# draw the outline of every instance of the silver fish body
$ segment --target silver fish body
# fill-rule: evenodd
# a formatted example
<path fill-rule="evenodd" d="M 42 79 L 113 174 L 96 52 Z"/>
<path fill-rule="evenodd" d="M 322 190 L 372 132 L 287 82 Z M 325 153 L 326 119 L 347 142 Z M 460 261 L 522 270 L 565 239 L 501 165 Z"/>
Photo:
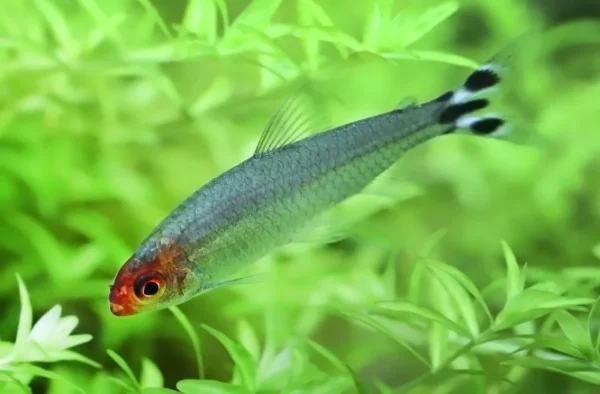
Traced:
<path fill-rule="evenodd" d="M 461 87 L 426 103 L 395 110 L 347 124 L 298 140 L 296 133 L 303 123 L 296 113 L 288 114 L 284 111 L 275 115 L 265 130 L 254 155 L 245 161 L 220 175 L 198 190 L 171 212 L 151 233 L 118 273 L 109 297 L 113 314 L 125 315 L 158 309 L 183 302 L 209 289 L 228 283 L 224 278 L 292 240 L 314 218 L 348 198 L 359 193 L 410 149 L 435 137 L 460 131 L 491 137 L 502 135 L 506 122 L 495 114 L 475 114 L 488 106 L 489 101 L 480 97 L 493 89 L 501 80 L 496 65 L 486 64 L 473 72 Z"/>
<path fill-rule="evenodd" d="M 311 219 L 365 188 L 371 181 L 397 161 L 402 154 L 413 147 L 443 133 L 449 127 L 436 124 L 437 114 L 445 107 L 444 102 L 434 102 L 391 112 L 345 125 L 297 142 L 254 156 L 216 178 L 193 194 L 169 215 L 147 242 L 151 244 L 169 239 L 185 247 L 198 275 L 219 277 L 263 256 L 271 250 L 292 240 L 294 236 Z"/>

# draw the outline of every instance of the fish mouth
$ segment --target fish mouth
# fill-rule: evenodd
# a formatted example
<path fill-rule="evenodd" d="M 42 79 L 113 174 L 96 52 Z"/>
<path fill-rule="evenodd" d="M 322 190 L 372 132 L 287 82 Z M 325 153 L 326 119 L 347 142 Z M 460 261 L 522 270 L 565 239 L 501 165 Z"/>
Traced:
<path fill-rule="evenodd" d="M 109 302 L 109 305 L 111 313 L 116 316 L 128 316 L 132 315 L 136 313 L 130 306 L 126 306 L 124 305 L 111 302 Z"/>
<path fill-rule="evenodd" d="M 129 316 L 137 313 L 134 307 L 131 303 L 129 298 L 127 297 L 120 296 L 116 293 L 115 289 L 111 289 L 111 292 L 108 298 L 109 308 L 112 314 L 116 316 Z"/>

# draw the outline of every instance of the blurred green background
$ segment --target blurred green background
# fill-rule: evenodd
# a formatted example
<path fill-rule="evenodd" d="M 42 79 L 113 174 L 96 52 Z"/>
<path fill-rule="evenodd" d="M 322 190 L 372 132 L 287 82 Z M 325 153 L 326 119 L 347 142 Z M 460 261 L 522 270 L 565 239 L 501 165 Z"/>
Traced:
<path fill-rule="evenodd" d="M 600 128 L 598 124 L 600 92 L 600 5 L 591 1 L 427 0 L 2 0 L 0 16 L 0 340 L 0 392 L 75 393 L 74 384 L 89 393 L 166 392 L 148 387 L 161 386 L 186 392 L 343 393 L 347 392 L 490 393 L 596 392 L 600 377 L 596 335 L 600 324 L 592 311 L 600 283 Z M 522 85 L 513 93 L 525 127 L 545 141 L 533 147 L 465 136 L 446 136 L 410 151 L 398 164 L 400 196 L 391 204 L 358 200 L 336 213 L 356 220 L 347 239 L 331 244 L 289 245 L 257 263 L 253 270 L 273 273 L 266 283 L 220 289 L 180 306 L 200 342 L 205 382 L 200 381 L 196 355 L 182 325 L 169 310 L 121 319 L 110 315 L 106 299 L 114 274 L 154 226 L 191 192 L 251 154 L 270 116 L 291 91 L 304 84 L 340 101 L 326 110 L 336 125 L 392 109 L 405 96 L 425 101 L 461 84 L 472 65 L 486 60 L 521 32 L 542 27 L 558 26 L 562 39 L 543 39 L 550 51 L 541 64 L 522 71 Z M 33 362 L 3 361 L 24 321 L 16 273 L 27 287 L 35 319 L 57 304 L 80 320 L 75 333 L 90 333 L 94 338 L 74 349 L 100 365 L 54 360 L 43 354 Z M 518 298 L 503 317 L 510 321 L 488 348 L 474 346 L 446 325 L 458 324 L 474 338 L 488 334 L 484 304 L 496 320 L 510 294 Z M 143 381 L 138 388 L 109 356 L 107 349 L 117 351 Z M 377 301 L 403 300 L 386 321 L 372 310 Z M 526 273 L 525 287 L 537 285 L 545 298 L 517 297 Z M 521 271 L 506 263 L 501 241 L 511 246 Z M 544 351 L 519 358 L 513 352 L 521 347 Z M 231 344 L 218 335 L 210 327 L 231 338 Z M 552 352 L 571 357 L 555 360 Z M 530 336 L 530 343 L 513 342 Z"/>

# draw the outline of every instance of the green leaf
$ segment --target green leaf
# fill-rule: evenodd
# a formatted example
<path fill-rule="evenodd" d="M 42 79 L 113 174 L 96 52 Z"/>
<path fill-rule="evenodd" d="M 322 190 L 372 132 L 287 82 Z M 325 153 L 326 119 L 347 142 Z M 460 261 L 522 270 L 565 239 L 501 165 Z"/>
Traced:
<path fill-rule="evenodd" d="M 164 388 L 151 387 L 147 387 L 149 388 L 144 388 L 141 390 L 141 394 L 178 394 L 181 392 L 173 390 Z"/>
<path fill-rule="evenodd" d="M 253 0 L 238 16 L 233 22 L 231 26 L 245 25 L 263 29 L 270 25 L 272 17 L 281 4 L 282 0 Z"/>
<path fill-rule="evenodd" d="M 431 370 L 436 371 L 444 361 L 448 351 L 448 330 L 445 326 L 436 323 L 432 323 L 429 328 L 429 338 L 428 343 L 429 355 L 431 362 Z"/>
<path fill-rule="evenodd" d="M 218 24 L 217 15 L 217 6 L 214 0 L 189 0 L 183 19 L 183 25 L 187 30 L 207 39 L 208 42 L 212 44 L 216 41 Z"/>
<path fill-rule="evenodd" d="M 465 323 L 471 338 L 474 338 L 478 336 L 480 331 L 477 315 L 474 304 L 468 294 L 460 284 L 445 273 L 436 272 L 434 275 L 438 277 L 442 286 L 445 290 L 454 308 L 459 314 Z"/>
<path fill-rule="evenodd" d="M 316 342 L 312 340 L 307 338 L 305 342 L 322 356 L 328 360 L 337 370 L 343 374 L 348 374 L 348 368 L 346 364 L 330 351 L 321 345 Z"/>
<path fill-rule="evenodd" d="M 497 317 L 493 325 L 493 330 L 501 330 L 509 328 L 519 324 L 523 322 L 536 319 L 557 309 L 566 309 L 570 307 L 592 304 L 596 301 L 588 298 L 576 297 L 566 297 L 550 292 L 532 288 L 528 288 L 510 300 L 500 312 Z"/>
<path fill-rule="evenodd" d="M 256 364 L 249 352 L 241 345 L 233 341 L 228 337 L 226 335 L 215 329 L 203 324 L 202 328 L 216 338 L 226 349 L 234 361 L 240 372 L 242 381 L 246 388 L 253 389 L 255 385 L 255 380 Z"/>
<path fill-rule="evenodd" d="M 422 297 L 423 287 L 425 277 L 425 271 L 426 267 L 422 262 L 417 262 L 412 271 L 410 275 L 408 286 L 408 301 L 414 304 L 419 304 Z"/>
<path fill-rule="evenodd" d="M 401 14 L 394 18 L 393 23 L 396 28 L 393 32 L 393 37 L 400 37 L 400 47 L 407 47 L 420 39 L 435 27 L 454 14 L 459 8 L 459 4 L 455 1 L 448 1 L 437 6 L 429 8 L 426 12 L 415 17 Z"/>
<path fill-rule="evenodd" d="M 592 357 L 594 350 L 591 338 L 588 331 L 583 326 L 572 314 L 564 310 L 560 310 L 554 313 L 554 317 L 570 342 L 581 352 L 588 357 Z"/>
<path fill-rule="evenodd" d="M 301 3 L 302 3 L 301 7 L 303 7 L 307 12 L 311 14 L 311 15 L 317 23 L 323 26 L 334 26 L 334 23 L 331 18 L 323 8 L 318 3 L 313 0 L 302 0 Z"/>
<path fill-rule="evenodd" d="M 469 294 L 452 272 L 444 269 L 444 265 L 436 263 L 434 264 L 428 263 L 427 265 L 429 269 L 437 279 L 442 288 L 443 288 L 452 304 L 454 310 L 458 312 L 462 319 L 465 323 L 470 337 L 474 338 L 479 335 L 479 325 L 474 304 Z"/>
<path fill-rule="evenodd" d="M 282 349 L 275 355 L 269 352 L 269 348 L 266 349 L 257 372 L 257 388 L 261 390 L 266 390 L 275 389 L 283 386 L 290 381 L 290 377 L 294 376 L 294 368 L 303 369 L 305 360 L 301 360 L 299 364 L 294 365 L 293 362 L 295 361 L 293 353 L 298 350 L 287 347 Z"/>
<path fill-rule="evenodd" d="M 312 39 L 331 43 L 340 46 L 346 47 L 354 51 L 361 51 L 364 49 L 361 43 L 351 36 L 335 27 L 323 26 L 309 26 L 305 27 L 295 27 L 288 33 L 292 36 L 302 39 Z"/>
<path fill-rule="evenodd" d="M 63 218 L 65 226 L 78 232 L 91 240 L 95 240 L 98 244 L 102 246 L 104 250 L 102 255 L 108 254 L 112 260 L 121 261 L 129 257 L 130 249 L 123 239 L 116 232 L 112 223 L 106 216 L 94 211 L 86 210 L 72 210 Z M 78 267 L 77 271 L 82 271 Z"/>
<path fill-rule="evenodd" d="M 324 347 L 317 343 L 307 338 L 306 342 L 322 356 L 326 358 L 336 369 L 349 378 L 350 378 L 354 385 L 354 387 L 358 393 L 367 393 L 368 391 L 356 373 L 349 366 L 330 351 Z"/>
<path fill-rule="evenodd" d="M 248 351 L 252 356 L 254 360 L 258 361 L 261 353 L 259 341 L 255 331 L 251 325 L 245 320 L 240 320 L 238 323 L 238 338 L 240 342 Z"/>
<path fill-rule="evenodd" d="M 0 392 L 8 394 L 31 394 L 31 390 L 25 385 L 13 376 L 10 372 L 0 370 Z"/>
<path fill-rule="evenodd" d="M 545 369 L 553 371 L 572 372 L 577 372 L 588 371 L 591 369 L 591 365 L 587 363 L 575 360 L 555 360 L 543 359 L 533 356 L 523 356 L 502 362 L 502 364 L 509 365 L 516 365 L 530 368 L 541 369 Z"/>
<path fill-rule="evenodd" d="M 595 257 L 596 256 L 599 260 L 600 258 L 600 244 L 598 244 L 593 247 L 592 251 Z"/>
<path fill-rule="evenodd" d="M 111 382 L 126 390 L 127 392 L 134 393 L 140 393 L 141 390 L 137 387 L 131 385 L 125 382 L 120 379 L 113 376 L 108 376 L 107 379 Z"/>
<path fill-rule="evenodd" d="M 229 14 L 227 6 L 226 0 L 214 0 L 221 14 L 223 26 L 223 30 L 226 31 L 229 27 L 230 23 L 229 22 Z"/>
<path fill-rule="evenodd" d="M 334 28 L 335 25 L 330 17 L 327 13 L 318 3 L 313 0 L 298 0 L 298 12 L 301 26 L 296 26 L 299 27 L 315 26 L 317 25 L 328 28 Z M 308 62 L 313 70 L 317 69 L 320 59 L 321 61 L 320 50 L 320 40 L 316 38 L 310 39 L 306 37 L 298 36 L 303 42 L 307 56 Z M 345 56 L 346 52 L 341 44 L 333 42 L 337 50 Z"/>
<path fill-rule="evenodd" d="M 589 311 L 587 319 L 587 324 L 586 331 L 589 338 L 594 338 L 592 331 L 592 327 L 593 327 L 592 323 L 594 319 L 597 306 L 600 302 L 600 298 L 598 298 Z M 600 362 L 600 353 L 599 349 L 600 345 L 600 329 L 596 333 L 595 341 L 593 341 L 593 346 L 594 350 L 592 354 L 592 358 L 597 362 Z"/>
<path fill-rule="evenodd" d="M 103 262 L 107 261 L 106 249 L 100 245 L 93 243 L 89 243 L 73 250 L 71 260 L 72 264 L 70 277 L 73 279 L 77 279 L 82 280 L 91 276 L 96 268 L 98 268 Z"/>
<path fill-rule="evenodd" d="M 510 354 L 519 354 L 526 350 L 547 349 L 552 349 L 564 354 L 571 356 L 578 359 L 584 359 L 585 355 L 572 344 L 564 338 L 559 338 L 555 337 L 538 335 L 533 337 L 530 343 L 525 344 L 510 352 Z M 539 358 L 545 359 L 538 354 L 535 355 Z"/>
<path fill-rule="evenodd" d="M 91 359 L 80 354 L 70 350 L 63 350 L 60 355 L 60 359 L 63 360 L 77 361 L 88 365 L 94 368 L 99 368 L 103 367 L 97 362 L 92 360 Z"/>
<path fill-rule="evenodd" d="M 159 27 L 166 36 L 171 39 L 172 35 L 157 9 L 151 2 L 150 0 L 138 0 L 138 1 Z"/>
<path fill-rule="evenodd" d="M 55 235 L 38 220 L 35 218 L 24 214 L 16 213 L 5 220 L 10 223 L 23 234 L 30 246 L 26 251 L 32 254 L 39 258 L 39 262 L 43 265 L 52 279 L 64 279 L 64 276 L 69 274 L 69 271 L 65 269 L 68 258 L 65 252 L 65 246 L 57 240 Z"/>
<path fill-rule="evenodd" d="M 448 230 L 444 228 L 437 230 L 432 236 L 428 237 L 424 245 L 419 253 L 419 257 L 423 259 L 430 258 L 433 251 L 444 237 L 445 237 L 448 232 Z"/>
<path fill-rule="evenodd" d="M 590 383 L 597 385 L 600 385 L 600 372 L 596 371 L 579 371 L 577 372 L 569 372 L 568 375 L 577 379 Z"/>
<path fill-rule="evenodd" d="M 45 0 L 33 0 L 35 5 L 47 21 L 48 28 L 52 31 L 53 34 L 64 50 L 71 54 L 76 50 L 76 42 L 71 35 L 67 21 L 57 6 L 53 1 Z"/>
<path fill-rule="evenodd" d="M 490 376 L 489 371 L 478 369 L 464 369 L 448 368 L 436 374 L 437 379 L 443 378 L 441 379 L 449 380 L 458 375 L 465 375 L 475 377 L 485 377 L 489 385 L 494 380 L 499 381 L 511 384 L 516 384 L 508 378 L 500 377 Z M 472 391 L 475 392 L 482 392 L 480 391 Z"/>
<path fill-rule="evenodd" d="M 107 353 L 112 360 L 123 370 L 137 391 L 140 389 L 140 385 L 133 372 L 125 360 L 119 355 L 114 351 L 110 349 L 106 349 Z"/>
<path fill-rule="evenodd" d="M 511 299 L 518 294 L 523 291 L 524 285 L 521 275 L 519 266 L 514 255 L 512 251 L 507 243 L 503 241 L 502 244 L 504 254 L 507 268 L 506 289 L 506 296 L 507 302 Z"/>
<path fill-rule="evenodd" d="M 21 277 L 17 273 L 17 279 L 18 283 L 21 307 L 14 351 L 15 355 L 20 353 L 26 345 L 32 328 L 32 307 L 27 289 Z"/>
<path fill-rule="evenodd" d="M 424 61 L 440 63 L 465 67 L 473 70 L 479 67 L 479 63 L 459 55 L 437 51 L 425 50 L 406 50 L 406 51 L 390 53 L 388 52 L 381 53 L 380 55 L 387 59 L 394 60 L 403 60 Z"/>
<path fill-rule="evenodd" d="M 163 375 L 158 367 L 149 358 L 143 358 L 142 361 L 142 365 L 140 379 L 140 386 L 143 388 L 162 388 L 164 383 Z"/>
<path fill-rule="evenodd" d="M 486 303 L 474 283 L 463 273 L 454 267 L 444 263 L 430 260 L 426 264 L 431 268 L 436 268 L 440 270 L 445 272 L 453 278 L 469 292 L 475 299 L 484 311 L 489 319 L 490 322 L 493 322 L 493 318 Z"/>
<path fill-rule="evenodd" d="M 76 390 L 81 393 L 86 393 L 86 391 L 71 381 L 56 373 L 52 371 L 49 371 L 31 364 L 18 364 L 20 365 L 16 368 L 20 371 L 29 374 L 46 378 L 52 380 L 58 380 L 63 382 L 67 384 Z"/>
<path fill-rule="evenodd" d="M 399 319 L 406 315 L 410 315 L 419 317 L 431 322 L 436 322 L 445 327 L 457 333 L 467 336 L 469 336 L 469 331 L 438 312 L 431 309 L 425 306 L 418 306 L 407 302 L 397 301 L 388 301 L 377 304 L 381 307 L 372 308 L 373 313 L 384 314 Z"/>
<path fill-rule="evenodd" d="M 90 16 L 96 23 L 102 31 L 104 33 L 114 41 L 121 49 L 124 45 L 123 41 L 120 36 L 117 29 L 115 28 L 115 24 L 110 18 L 106 16 L 101 7 L 95 1 L 91 0 L 78 0 L 78 1 L 82 8 L 86 10 Z"/>
<path fill-rule="evenodd" d="M 379 2 L 376 1 L 371 3 L 368 12 L 367 21 L 364 25 L 363 36 L 363 43 L 365 47 L 374 49 L 379 41 L 380 36 L 382 31 L 383 17 L 381 7 Z"/>
<path fill-rule="evenodd" d="M 212 380 L 183 380 L 177 383 L 177 389 L 186 394 L 251 394 L 252 392 L 240 386 L 221 382 Z"/>
<path fill-rule="evenodd" d="M 384 324 L 368 315 L 363 313 L 352 311 L 340 311 L 339 313 L 347 317 L 360 322 L 380 332 L 407 350 L 420 361 L 429 368 L 430 366 L 428 361 L 400 335 L 396 334 Z"/>
<path fill-rule="evenodd" d="M 378 380 L 375 380 L 374 383 L 378 391 L 376 391 L 380 394 L 393 394 L 394 392 L 392 388 L 386 384 Z"/>
<path fill-rule="evenodd" d="M 176 306 L 169 307 L 169 309 L 173 314 L 185 331 L 190 339 L 192 343 L 192 347 L 196 358 L 198 371 L 198 375 L 200 379 L 204 379 L 204 367 L 200 344 L 199 340 L 198 335 L 189 321 L 183 312 Z"/>
<path fill-rule="evenodd" d="M 299 390 L 300 392 L 314 394 L 331 394 L 354 393 L 357 391 L 352 390 L 352 385 L 347 378 L 328 377 L 326 378 L 316 379 L 311 382 L 300 385 L 300 383 L 297 383 L 297 387 L 298 386 L 305 390 Z"/>

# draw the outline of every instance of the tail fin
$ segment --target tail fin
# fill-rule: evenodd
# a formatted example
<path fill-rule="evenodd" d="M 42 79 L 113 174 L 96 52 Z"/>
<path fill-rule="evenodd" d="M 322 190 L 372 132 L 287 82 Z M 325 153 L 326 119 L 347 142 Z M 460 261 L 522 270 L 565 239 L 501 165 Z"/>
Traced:
<path fill-rule="evenodd" d="M 509 45 L 470 74 L 459 88 L 440 97 L 437 99 L 447 103 L 440 115 L 438 122 L 448 127 L 447 133 L 464 133 L 490 137 L 504 137 L 510 134 L 517 119 L 511 111 L 510 118 L 505 114 L 506 110 L 500 103 L 502 96 L 513 94 L 515 88 L 519 86 L 514 68 L 522 68 L 523 63 L 531 54 L 531 48 L 536 48 L 540 35 L 535 31 L 530 31 L 517 38 Z M 524 136 L 510 140 L 520 141 Z M 495 111 L 496 107 L 501 107 L 503 111 Z"/>
<path fill-rule="evenodd" d="M 447 133 L 454 133 L 462 131 L 473 134 L 491 137 L 501 137 L 511 132 L 511 127 L 507 120 L 501 113 L 491 112 L 479 112 L 490 107 L 490 96 L 502 89 L 504 69 L 501 65 L 490 62 L 481 66 L 471 73 L 460 88 L 452 92 L 447 93 L 438 99 L 446 101 L 447 105 L 441 113 L 439 119 L 439 123 L 449 126 Z"/>

